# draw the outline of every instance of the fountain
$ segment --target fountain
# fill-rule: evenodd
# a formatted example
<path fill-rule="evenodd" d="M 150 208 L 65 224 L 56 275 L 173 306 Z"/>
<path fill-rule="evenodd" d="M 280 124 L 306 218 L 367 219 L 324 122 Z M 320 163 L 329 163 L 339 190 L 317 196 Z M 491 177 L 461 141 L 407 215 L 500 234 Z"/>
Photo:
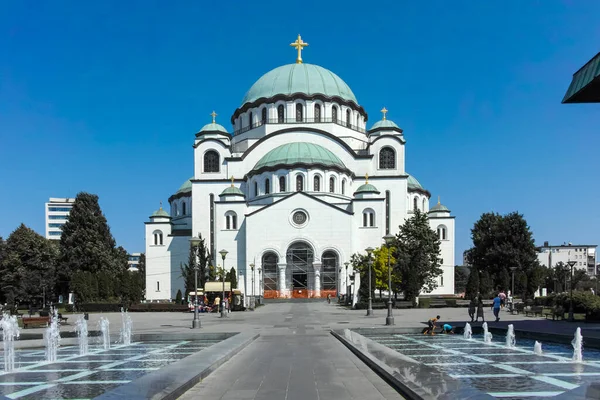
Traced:
<path fill-rule="evenodd" d="M 471 340 L 472 336 L 472 329 L 469 323 L 467 322 L 464 328 L 464 332 L 463 335 L 464 339 Z"/>
<path fill-rule="evenodd" d="M 571 343 L 574 349 L 573 356 L 572 358 L 574 362 L 582 362 L 583 358 L 582 353 L 582 340 L 583 338 L 581 333 L 581 329 L 579 326 L 576 330 L 573 341 Z"/>
<path fill-rule="evenodd" d="M 487 322 L 484 322 L 482 325 L 483 330 L 484 334 L 484 343 L 489 344 L 492 342 L 492 334 L 488 331 L 488 327 Z"/>
<path fill-rule="evenodd" d="M 131 345 L 132 325 L 132 320 L 127 311 L 125 311 L 121 307 L 121 318 L 122 322 L 121 333 L 121 342 L 125 345 Z"/>
<path fill-rule="evenodd" d="M 514 331 L 514 326 L 513 324 L 509 324 L 506 336 L 506 346 L 510 348 L 514 348 L 516 344 L 516 339 Z"/>
<path fill-rule="evenodd" d="M 80 355 L 84 355 L 88 353 L 88 329 L 87 322 L 83 316 L 80 316 L 76 322 L 75 329 L 78 335 L 79 353 Z"/>
<path fill-rule="evenodd" d="M 102 342 L 103 346 L 103 349 L 106 350 L 110 349 L 110 345 L 109 320 L 105 317 L 100 317 L 99 323 L 99 328 L 102 334 L 101 337 Z"/>
<path fill-rule="evenodd" d="M 0 321 L 0 326 L 2 330 L 4 353 L 4 372 L 10 372 L 14 370 L 15 359 L 14 338 L 19 338 L 20 333 L 16 316 L 10 316 L 9 313 L 5 312 Z"/>
<path fill-rule="evenodd" d="M 46 349 L 46 361 L 51 362 L 57 362 L 57 357 L 58 349 L 60 345 L 60 334 L 58 314 L 56 307 L 55 309 L 51 309 L 50 316 L 50 324 L 45 333 L 44 337 Z"/>
<path fill-rule="evenodd" d="M 535 340 L 534 349 L 534 353 L 541 356 L 543 354 L 542 350 L 542 346 L 540 342 L 536 341 Z"/>

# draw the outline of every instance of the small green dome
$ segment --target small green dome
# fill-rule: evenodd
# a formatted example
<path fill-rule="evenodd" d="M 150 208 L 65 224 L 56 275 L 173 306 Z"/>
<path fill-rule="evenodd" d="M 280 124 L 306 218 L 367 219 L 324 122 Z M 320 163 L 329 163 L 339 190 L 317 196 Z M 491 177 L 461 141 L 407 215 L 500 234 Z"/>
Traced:
<path fill-rule="evenodd" d="M 203 126 L 200 132 L 205 132 L 218 131 L 227 134 L 229 134 L 225 128 L 221 125 L 213 122 L 214 123 L 205 124 L 207 125 Z"/>
<path fill-rule="evenodd" d="M 170 215 L 161 207 L 160 206 L 159 210 L 155 211 L 151 216 L 152 217 L 170 217 Z"/>
<path fill-rule="evenodd" d="M 380 193 L 375 186 L 369 183 L 366 183 L 362 185 L 358 187 L 358 188 L 354 193 L 355 195 L 359 193 Z"/>
<path fill-rule="evenodd" d="M 329 150 L 317 144 L 305 142 L 295 142 L 282 145 L 270 151 L 261 158 L 255 166 L 254 170 L 279 166 L 290 166 L 296 164 L 315 164 L 327 167 L 335 167 L 346 170 L 346 166 L 336 155 Z"/>
<path fill-rule="evenodd" d="M 281 66 L 270 71 L 265 74 L 254 83 L 243 98 L 242 104 L 250 103 L 262 98 L 270 98 L 280 94 L 287 95 L 291 95 L 297 93 L 301 93 L 309 95 L 320 94 L 330 97 L 336 96 L 346 100 L 352 101 L 358 105 L 358 103 L 350 87 L 338 76 L 334 73 L 322 67 L 312 64 L 296 63 Z"/>
<path fill-rule="evenodd" d="M 192 184 L 191 180 L 195 177 L 191 177 L 191 178 L 185 181 L 180 187 L 177 191 L 176 193 L 180 193 L 191 192 L 192 188 Z"/>
<path fill-rule="evenodd" d="M 438 203 L 435 206 L 431 208 L 429 212 L 450 212 L 450 210 L 445 206 L 440 203 L 438 199 Z"/>
<path fill-rule="evenodd" d="M 385 128 L 392 129 L 400 129 L 397 124 L 396 124 L 392 121 L 387 119 L 383 119 L 381 120 L 376 122 L 369 130 L 370 131 L 378 129 L 387 129 Z"/>
<path fill-rule="evenodd" d="M 422 186 L 418 181 L 417 179 L 412 176 L 413 175 L 408 174 L 408 189 L 413 189 L 425 190 Z"/>
<path fill-rule="evenodd" d="M 220 195 L 221 196 L 226 196 L 230 195 L 237 196 L 245 196 L 243 192 L 238 188 L 234 186 L 229 186 L 231 187 L 227 187 Z"/>

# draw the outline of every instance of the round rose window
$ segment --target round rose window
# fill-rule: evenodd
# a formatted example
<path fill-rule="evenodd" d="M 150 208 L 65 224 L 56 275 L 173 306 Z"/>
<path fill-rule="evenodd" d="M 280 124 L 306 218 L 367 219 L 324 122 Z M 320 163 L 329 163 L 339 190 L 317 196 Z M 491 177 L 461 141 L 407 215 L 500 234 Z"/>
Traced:
<path fill-rule="evenodd" d="M 298 225 L 302 225 L 305 224 L 307 220 L 307 216 L 305 212 L 301 211 L 296 211 L 293 215 L 293 222 Z"/>

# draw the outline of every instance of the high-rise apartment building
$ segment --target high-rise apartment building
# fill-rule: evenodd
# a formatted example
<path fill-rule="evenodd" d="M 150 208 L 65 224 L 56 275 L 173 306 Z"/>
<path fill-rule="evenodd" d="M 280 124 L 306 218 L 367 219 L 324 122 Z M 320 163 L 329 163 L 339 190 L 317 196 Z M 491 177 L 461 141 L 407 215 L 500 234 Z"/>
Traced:
<path fill-rule="evenodd" d="M 74 198 L 50 198 L 49 202 L 45 203 L 45 235 L 47 239 L 56 240 L 60 240 L 62 232 L 62 227 L 67 221 L 75 200 Z"/>
<path fill-rule="evenodd" d="M 560 245 L 550 245 L 545 241 L 543 246 L 537 248 L 538 252 L 538 259 L 541 265 L 555 267 L 557 263 L 561 262 L 566 265 L 570 261 L 574 261 L 575 263 L 573 267 L 575 269 L 585 270 L 588 274 L 592 276 L 596 274 L 596 251 L 597 245 L 587 245 L 567 243 Z"/>

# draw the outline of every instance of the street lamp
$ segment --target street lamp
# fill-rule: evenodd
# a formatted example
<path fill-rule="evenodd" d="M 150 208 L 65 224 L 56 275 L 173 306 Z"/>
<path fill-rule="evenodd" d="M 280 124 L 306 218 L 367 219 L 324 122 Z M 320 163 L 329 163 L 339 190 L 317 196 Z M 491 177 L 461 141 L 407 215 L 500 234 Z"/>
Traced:
<path fill-rule="evenodd" d="M 392 312 L 392 304 L 391 293 L 392 289 L 391 278 L 390 255 L 390 248 L 393 243 L 395 239 L 395 235 L 387 234 L 383 238 L 387 247 L 387 256 L 388 278 L 388 313 L 386 319 L 386 325 L 390 326 L 394 324 L 394 318 Z"/>
<path fill-rule="evenodd" d="M 569 321 L 574 321 L 573 306 L 573 286 L 572 282 L 573 276 L 573 268 L 575 264 L 576 266 L 576 261 L 568 261 L 567 263 L 570 267 L 570 294 L 569 315 Z"/>
<path fill-rule="evenodd" d="M 372 262 L 371 256 L 374 249 L 371 246 L 364 250 L 367 252 L 367 256 L 368 260 L 367 259 L 368 269 L 368 288 L 369 292 L 368 303 L 367 313 L 366 316 L 372 316 L 373 314 L 372 303 L 372 288 L 371 273 L 373 261 Z"/>
<path fill-rule="evenodd" d="M 254 275 L 255 265 L 254 263 L 250 263 L 250 267 L 252 272 L 252 294 L 251 307 L 250 307 L 253 311 L 255 307 L 254 292 Z"/>
<path fill-rule="evenodd" d="M 345 262 L 344 265 L 345 265 L 346 273 L 346 304 L 350 303 L 349 302 L 349 287 L 348 270 L 349 262 Z"/>
<path fill-rule="evenodd" d="M 195 237 L 190 239 L 190 243 L 193 248 L 195 260 L 194 270 L 195 276 L 195 289 L 194 312 L 194 317 L 192 325 L 192 329 L 201 328 L 201 323 L 199 319 L 198 308 L 198 260 L 197 247 L 200 243 L 200 238 Z"/>
<path fill-rule="evenodd" d="M 514 266 L 512 267 L 510 267 L 510 268 L 512 275 L 511 295 L 514 299 L 515 294 L 514 291 L 515 291 L 514 286 L 514 278 L 515 270 L 518 268 Z"/>
<path fill-rule="evenodd" d="M 220 251 L 219 252 L 219 253 L 222 257 L 223 262 L 222 279 L 222 297 L 223 295 L 221 302 L 221 318 L 223 318 L 227 317 L 225 310 L 224 304 L 225 300 L 225 259 L 228 252 L 228 251 L 224 249 Z"/>

